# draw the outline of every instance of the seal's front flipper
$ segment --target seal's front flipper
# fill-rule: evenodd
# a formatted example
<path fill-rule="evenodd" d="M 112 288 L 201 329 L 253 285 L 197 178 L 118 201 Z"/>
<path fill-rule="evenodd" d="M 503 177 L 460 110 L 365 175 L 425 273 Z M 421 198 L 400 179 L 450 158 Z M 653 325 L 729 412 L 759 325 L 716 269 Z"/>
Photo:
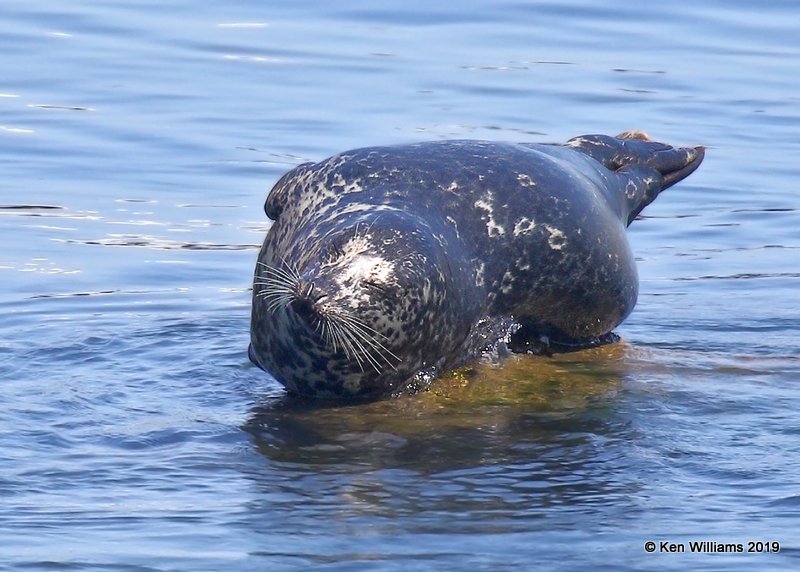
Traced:
<path fill-rule="evenodd" d="M 469 336 L 465 344 L 465 360 L 478 359 L 486 363 L 499 364 L 511 351 L 510 346 L 513 335 L 521 327 L 519 323 L 510 317 L 493 318 L 487 316 L 478 321 L 472 328 Z"/>
<path fill-rule="evenodd" d="M 515 353 L 523 353 L 537 355 L 551 356 L 557 353 L 565 353 L 578 351 L 618 342 L 620 338 L 617 334 L 610 332 L 597 336 L 585 338 L 571 338 L 556 328 L 540 325 L 526 324 L 521 327 L 512 335 L 508 348 Z"/>

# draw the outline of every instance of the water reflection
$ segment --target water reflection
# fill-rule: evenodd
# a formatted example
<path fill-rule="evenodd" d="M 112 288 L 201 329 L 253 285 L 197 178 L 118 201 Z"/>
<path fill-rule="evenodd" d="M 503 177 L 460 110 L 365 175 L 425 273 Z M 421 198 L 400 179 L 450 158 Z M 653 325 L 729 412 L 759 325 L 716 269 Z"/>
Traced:
<path fill-rule="evenodd" d="M 501 367 L 482 366 L 438 380 L 430 391 L 418 395 L 360 405 L 311 405 L 276 395 L 254 409 L 245 429 L 252 435 L 254 447 L 267 461 L 261 471 L 249 475 L 259 492 L 253 496 L 270 502 L 252 508 L 252 518 L 280 521 L 291 530 L 335 505 L 337 517 L 345 524 L 367 516 L 379 529 L 381 521 L 395 533 L 400 529 L 415 533 L 477 533 L 528 532 L 558 505 L 566 516 L 579 510 L 586 522 L 604 520 L 610 511 L 624 520 L 637 513 L 635 493 L 646 486 L 634 445 L 637 433 L 620 393 L 627 374 L 626 355 L 630 346 L 620 344 L 552 358 L 516 357 Z M 551 520 L 547 526 L 562 526 Z"/>
<path fill-rule="evenodd" d="M 554 456 L 562 468 L 565 464 L 556 451 L 594 446 L 599 440 L 624 438 L 631 429 L 615 408 L 615 398 L 625 374 L 624 360 L 625 345 L 617 345 L 551 358 L 515 357 L 502 367 L 479 365 L 439 380 L 426 393 L 371 403 L 349 405 L 300 402 L 284 396 L 271 398 L 255 409 L 245 428 L 252 435 L 257 450 L 270 460 L 312 466 L 319 471 L 332 466 L 337 472 L 344 464 L 363 470 L 403 467 L 426 473 L 505 462 L 514 459 L 536 459 L 538 463 Z"/>

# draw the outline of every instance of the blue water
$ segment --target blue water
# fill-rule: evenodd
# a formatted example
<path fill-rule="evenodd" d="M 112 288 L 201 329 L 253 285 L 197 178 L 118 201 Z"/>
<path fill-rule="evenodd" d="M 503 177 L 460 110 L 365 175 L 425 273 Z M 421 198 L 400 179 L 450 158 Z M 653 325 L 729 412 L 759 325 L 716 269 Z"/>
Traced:
<path fill-rule="evenodd" d="M 800 567 L 800 164 L 800 9 L 795 2 L 625 3 L 601 1 L 459 3 L 405 2 L 157 2 L 4 0 L 0 25 L 0 568 L 10 570 L 213 571 L 224 570 L 686 570 L 794 570 Z M 622 344 L 557 358 L 523 358 L 443 379 L 423 395 L 355 407 L 306 408 L 286 401 L 281 386 L 247 362 L 249 289 L 256 253 L 268 224 L 261 208 L 268 189 L 290 166 L 357 146 L 454 137 L 557 142 L 581 133 L 616 133 L 634 127 L 668 143 L 708 146 L 706 162 L 691 178 L 663 195 L 629 231 L 641 277 L 639 305 L 620 330 Z M 688 542 L 779 542 L 780 553 L 692 554 Z M 644 551 L 648 540 L 686 545 L 684 554 Z"/>

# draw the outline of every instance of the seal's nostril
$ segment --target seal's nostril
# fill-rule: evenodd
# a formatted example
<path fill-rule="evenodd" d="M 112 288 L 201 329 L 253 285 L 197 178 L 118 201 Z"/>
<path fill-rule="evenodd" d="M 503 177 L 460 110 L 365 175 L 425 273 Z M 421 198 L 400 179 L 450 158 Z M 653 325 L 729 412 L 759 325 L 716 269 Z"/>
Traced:
<path fill-rule="evenodd" d="M 291 303 L 293 310 L 298 314 L 307 318 L 320 313 L 317 305 L 319 301 L 327 296 L 322 291 L 316 288 L 313 282 L 305 280 L 300 280 L 297 284 L 295 289 L 296 293 Z"/>
<path fill-rule="evenodd" d="M 319 290 L 312 281 L 301 279 L 296 284 L 294 289 L 297 297 L 309 299 L 313 301 L 316 301 L 324 296 L 324 293 Z"/>
<path fill-rule="evenodd" d="M 292 300 L 291 306 L 296 313 L 302 317 L 309 317 L 315 314 L 315 309 L 313 301 L 307 298 L 303 297 L 299 297 Z"/>

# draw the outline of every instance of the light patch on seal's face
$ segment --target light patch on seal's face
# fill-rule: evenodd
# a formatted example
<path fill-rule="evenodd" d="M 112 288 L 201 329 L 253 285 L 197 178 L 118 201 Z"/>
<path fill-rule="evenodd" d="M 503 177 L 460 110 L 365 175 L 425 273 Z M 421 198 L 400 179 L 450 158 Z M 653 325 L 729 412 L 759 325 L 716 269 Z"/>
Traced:
<path fill-rule="evenodd" d="M 387 282 L 391 277 L 393 270 L 393 264 L 378 256 L 358 254 L 346 261 L 337 279 L 337 283 L 343 287 L 348 284 L 352 284 L 366 280 L 371 280 L 379 282 Z"/>
<path fill-rule="evenodd" d="M 374 205 L 367 203 L 353 203 L 338 208 L 336 214 L 339 217 L 356 213 L 368 212 L 371 213 L 378 213 L 386 211 L 395 211 L 397 210 L 393 207 L 382 205 Z"/>
<path fill-rule="evenodd" d="M 366 279 L 381 282 L 387 281 L 391 277 L 394 267 L 392 263 L 381 257 L 369 253 L 371 246 L 371 236 L 367 234 L 357 234 L 348 240 L 340 247 L 341 255 L 323 264 L 322 268 L 336 268 L 336 282 L 340 288 L 347 290 L 352 288 L 356 284 Z"/>
<path fill-rule="evenodd" d="M 360 178 L 356 178 L 350 181 L 344 178 L 340 172 L 334 173 L 333 184 L 334 187 L 342 187 L 344 193 L 360 192 L 364 190 L 363 189 Z"/>
<path fill-rule="evenodd" d="M 367 234 L 358 234 L 358 228 L 356 228 L 356 234 L 349 239 L 341 246 L 342 256 L 345 262 L 360 254 L 361 254 L 369 250 L 370 246 L 370 236 Z"/>

